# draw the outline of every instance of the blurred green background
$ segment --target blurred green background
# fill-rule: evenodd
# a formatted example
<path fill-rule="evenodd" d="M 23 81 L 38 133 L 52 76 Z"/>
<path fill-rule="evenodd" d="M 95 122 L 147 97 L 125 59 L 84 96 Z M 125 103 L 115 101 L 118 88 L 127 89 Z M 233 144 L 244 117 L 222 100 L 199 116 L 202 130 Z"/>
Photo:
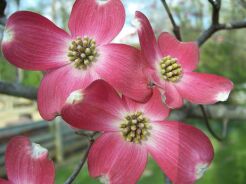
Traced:
<path fill-rule="evenodd" d="M 200 51 L 201 57 L 198 71 L 222 75 L 231 79 L 235 83 L 235 88 L 229 100 L 226 104 L 236 107 L 246 108 L 246 28 L 244 29 L 229 31 L 221 31 L 212 36 L 202 47 Z M 227 121 L 228 127 L 226 134 L 226 138 L 223 142 L 219 142 L 211 137 L 215 150 L 215 159 L 208 171 L 197 183 L 202 184 L 246 184 L 246 120 L 240 120 L 227 118 L 225 119 L 211 120 L 212 126 L 219 135 L 221 133 L 222 125 L 225 120 Z M 175 19 L 180 26 L 184 41 L 192 41 L 197 39 L 202 32 L 209 26 L 211 17 L 211 7 L 207 0 L 192 0 L 188 1 L 182 0 L 169 0 L 168 3 L 174 15 Z M 157 35 L 163 31 L 167 31 L 171 32 L 172 27 L 160 0 L 122 0 L 126 8 L 127 17 L 126 24 L 123 30 L 114 42 L 123 42 L 134 45 L 138 44 L 135 30 L 132 24 L 134 16 L 135 10 L 139 10 L 145 13 L 149 17 Z M 18 10 L 31 10 L 39 13 L 51 19 L 62 28 L 67 29 L 67 22 L 71 7 L 74 1 L 56 0 L 38 0 L 34 1 L 28 0 L 7 0 L 6 16 L 8 16 Z M 0 61 L 0 80 L 12 82 L 18 81 L 26 85 L 33 86 L 38 86 L 43 74 L 39 72 L 34 72 L 18 70 L 7 62 L 1 56 Z M 220 21 L 223 23 L 244 20 L 246 19 L 246 1 L 242 0 L 223 0 Z M 162 173 L 155 162 L 150 159 L 147 169 L 145 171 L 139 184 L 150 184 L 148 183 L 162 184 L 164 179 Z M 64 163 L 57 165 L 57 170 L 56 183 L 59 184 L 64 182 L 66 178 L 70 175 L 74 166 L 78 163 L 79 155 Z M 75 183 L 80 183 L 93 184 L 98 182 L 89 177 L 85 167 L 83 171 L 77 179 Z M 198 119 L 187 119 L 186 122 L 194 125 L 210 135 L 202 121 Z"/>

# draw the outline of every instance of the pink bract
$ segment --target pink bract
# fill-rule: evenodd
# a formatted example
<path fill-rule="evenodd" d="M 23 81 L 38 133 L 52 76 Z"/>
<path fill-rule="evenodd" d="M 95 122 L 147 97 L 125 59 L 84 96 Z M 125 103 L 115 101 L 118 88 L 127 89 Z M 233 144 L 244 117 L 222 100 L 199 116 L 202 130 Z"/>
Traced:
<path fill-rule="evenodd" d="M 8 19 L 4 33 L 2 45 L 3 54 L 10 63 L 24 69 L 45 71 L 44 77 L 40 85 L 38 96 L 38 105 L 41 116 L 46 120 L 50 120 L 60 113 L 61 108 L 69 94 L 76 89 L 85 88 L 92 82 L 97 79 L 104 79 L 117 89 L 120 92 L 129 97 L 139 101 L 145 101 L 151 95 L 151 91 L 146 84 L 147 80 L 142 71 L 140 59 L 141 57 L 139 50 L 127 45 L 119 44 L 109 44 L 121 30 L 125 21 L 125 11 L 123 5 L 120 0 L 110 0 L 106 1 L 98 0 L 77 0 L 73 6 L 68 25 L 69 25 L 70 34 L 61 29 L 46 18 L 36 13 L 25 11 L 16 12 Z"/>
<path fill-rule="evenodd" d="M 88 88 L 79 90 L 72 93 L 67 100 L 61 114 L 64 120 L 68 122 L 72 127 L 95 131 L 99 131 L 103 134 L 95 141 L 89 153 L 88 162 L 89 173 L 93 177 L 98 178 L 106 183 L 115 184 L 135 184 L 141 176 L 146 166 L 148 153 L 150 154 L 160 167 L 175 184 L 186 183 L 193 183 L 202 176 L 210 164 L 213 158 L 213 148 L 207 136 L 198 129 L 180 122 L 170 121 L 165 120 L 169 114 L 169 110 L 162 102 L 160 92 L 155 88 L 152 96 L 148 102 L 144 104 L 132 100 L 124 96 L 121 98 L 111 86 L 102 80 L 96 80 Z M 130 123 L 130 127 L 126 127 Z"/>
<path fill-rule="evenodd" d="M 55 177 L 55 170 L 54 165 L 52 161 L 48 159 L 48 151 L 44 148 L 37 144 L 30 142 L 28 138 L 20 136 L 11 139 L 8 145 L 5 158 L 6 170 L 8 178 L 8 182 L 7 180 L 0 179 L 0 184 L 22 184 L 26 183 L 31 184 L 53 184 Z"/>
<path fill-rule="evenodd" d="M 136 18 L 139 22 L 138 32 L 141 48 L 141 52 L 146 61 L 144 63 L 146 73 L 151 83 L 155 84 L 155 85 L 166 98 L 166 104 L 171 108 L 180 108 L 183 104 L 183 98 L 195 104 L 213 104 L 219 101 L 226 101 L 233 87 L 233 83 L 229 80 L 223 77 L 211 74 L 205 74 L 193 72 L 197 67 L 199 60 L 199 50 L 198 45 L 194 42 L 180 42 L 173 36 L 168 33 L 162 33 L 159 37 L 158 42 L 156 39 L 150 23 L 146 16 L 140 12 L 136 12 Z M 161 65 L 161 60 L 165 59 L 170 56 L 173 60 L 174 65 L 165 63 Z M 178 71 L 178 65 L 181 66 L 182 72 Z M 167 66 L 171 66 L 171 68 L 167 68 Z M 173 78 L 177 76 L 177 79 Z"/>

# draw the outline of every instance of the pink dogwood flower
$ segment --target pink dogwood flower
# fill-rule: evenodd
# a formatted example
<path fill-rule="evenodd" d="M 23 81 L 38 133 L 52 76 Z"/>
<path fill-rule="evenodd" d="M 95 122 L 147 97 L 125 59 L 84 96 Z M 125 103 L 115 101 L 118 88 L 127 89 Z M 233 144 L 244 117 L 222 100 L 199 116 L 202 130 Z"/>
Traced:
<path fill-rule="evenodd" d="M 199 49 L 197 43 L 193 42 L 180 42 L 173 36 L 168 33 L 163 33 L 158 37 L 158 43 L 156 39 L 150 23 L 146 16 L 140 12 L 136 12 L 136 18 L 139 23 L 138 28 L 138 32 L 142 53 L 146 60 L 145 64 L 146 68 L 145 72 L 147 73 L 150 83 L 155 85 L 164 95 L 166 104 L 172 108 L 177 108 L 183 106 L 183 98 L 195 104 L 213 104 L 219 101 L 226 101 L 233 87 L 233 83 L 229 80 L 223 77 L 211 74 L 199 73 L 192 71 L 197 68 L 199 60 Z"/>
<path fill-rule="evenodd" d="M 68 122 L 72 127 L 95 131 L 100 131 L 102 134 L 94 143 L 89 153 L 88 162 L 89 173 L 93 177 L 99 177 L 103 182 L 113 184 L 134 184 L 138 181 L 146 166 L 148 154 L 150 154 L 160 167 L 175 184 L 180 184 L 182 183 L 189 184 L 200 178 L 208 167 L 213 158 L 213 148 L 207 136 L 198 129 L 188 125 L 178 122 L 165 120 L 169 114 L 169 110 L 162 102 L 160 93 L 155 87 L 151 99 L 145 104 L 137 102 L 125 97 L 121 98 L 113 88 L 104 81 L 99 80 L 92 83 L 88 88 L 79 90 L 72 93 L 67 100 L 61 114 L 64 120 Z"/>
<path fill-rule="evenodd" d="M 55 176 L 55 170 L 54 165 L 52 161 L 48 159 L 48 151 L 44 148 L 37 144 L 30 142 L 28 138 L 19 136 L 18 137 L 12 138 L 8 145 L 5 158 L 6 170 L 8 176 L 8 180 L 0 179 L 0 184 L 53 184 Z"/>
<path fill-rule="evenodd" d="M 3 54 L 9 62 L 23 69 L 44 71 L 45 74 L 40 86 L 38 94 L 38 106 L 41 116 L 46 120 L 50 120 L 60 113 L 61 108 L 69 94 L 74 90 L 87 87 L 92 82 L 97 79 L 104 79 L 125 95 L 139 101 L 145 101 L 151 94 L 151 90 L 146 85 L 146 78 L 141 70 L 139 61 L 140 53 L 136 48 L 122 44 L 110 44 L 111 40 L 121 31 L 125 21 L 125 11 L 123 5 L 120 0 L 76 0 L 73 6 L 68 25 L 70 32 L 69 34 L 55 25 L 46 18 L 36 13 L 25 11 L 20 11 L 15 13 L 8 19 L 4 33 L 2 45 Z"/>

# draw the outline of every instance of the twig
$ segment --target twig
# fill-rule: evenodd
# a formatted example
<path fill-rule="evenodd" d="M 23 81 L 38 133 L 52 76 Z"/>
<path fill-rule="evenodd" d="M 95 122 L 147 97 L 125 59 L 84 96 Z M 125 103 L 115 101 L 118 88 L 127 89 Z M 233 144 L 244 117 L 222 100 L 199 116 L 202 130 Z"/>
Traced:
<path fill-rule="evenodd" d="M 85 154 L 84 155 L 78 165 L 74 170 L 71 176 L 66 180 L 64 184 L 72 184 L 80 172 L 84 165 L 88 157 L 88 156 L 90 149 L 94 142 L 94 138 L 93 137 L 99 132 L 96 132 L 91 135 L 91 139 L 88 147 Z"/>
<path fill-rule="evenodd" d="M 203 32 L 197 40 L 198 45 L 201 46 L 216 32 L 222 30 L 231 30 L 235 29 L 246 28 L 246 20 L 236 22 L 226 23 L 221 24 L 219 21 L 219 15 L 221 7 L 221 0 L 208 0 L 212 6 L 213 10 L 212 11 L 212 22 L 208 29 Z"/>
<path fill-rule="evenodd" d="M 180 28 L 176 23 L 170 10 L 166 2 L 166 0 L 161 0 L 165 8 L 171 22 L 173 26 L 173 31 L 177 39 L 181 41 L 182 37 L 181 38 Z"/>
<path fill-rule="evenodd" d="M 219 17 L 221 5 L 221 0 L 209 0 L 209 1 L 213 8 L 212 15 L 212 24 L 214 25 L 219 24 Z"/>
<path fill-rule="evenodd" d="M 209 2 L 212 6 L 212 11 L 211 24 L 209 28 L 203 32 L 201 36 L 199 37 L 197 41 L 199 46 L 200 46 L 217 31 L 217 27 L 219 24 L 219 17 L 221 5 L 221 1 L 219 0 L 208 0 Z"/>
<path fill-rule="evenodd" d="M 97 131 L 91 133 L 87 133 L 83 130 L 79 131 L 75 131 L 75 135 L 76 134 L 80 136 L 86 137 L 89 141 L 95 137 L 96 135 L 100 133 L 101 132 L 97 132 Z"/>
<path fill-rule="evenodd" d="M 0 81 L 0 93 L 3 94 L 19 97 L 22 97 L 33 100 L 37 99 L 37 88 L 24 86 L 20 84 L 16 83 L 10 83 L 2 81 Z"/>
<path fill-rule="evenodd" d="M 197 40 L 199 46 L 202 46 L 215 32 L 223 30 L 232 30 L 237 29 L 246 28 L 246 21 L 240 21 L 236 22 L 233 22 L 225 24 L 221 24 L 211 25 L 208 29 L 203 32 Z"/>
<path fill-rule="evenodd" d="M 81 136 L 83 136 L 89 139 L 90 141 L 90 137 L 89 133 L 87 133 L 83 130 L 79 131 L 75 131 L 75 134 Z"/>
<path fill-rule="evenodd" d="M 213 137 L 217 139 L 218 141 L 222 141 L 223 139 L 223 138 L 217 135 L 213 130 L 208 119 L 208 117 L 205 109 L 203 105 L 199 105 L 200 108 L 204 117 L 203 120 L 204 118 L 204 122 L 207 128 Z"/>

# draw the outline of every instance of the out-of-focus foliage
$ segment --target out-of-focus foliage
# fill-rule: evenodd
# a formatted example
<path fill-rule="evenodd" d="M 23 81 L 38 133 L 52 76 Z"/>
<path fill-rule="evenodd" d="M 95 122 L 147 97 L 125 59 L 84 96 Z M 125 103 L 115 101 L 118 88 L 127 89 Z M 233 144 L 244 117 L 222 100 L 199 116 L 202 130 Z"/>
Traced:
<path fill-rule="evenodd" d="M 208 71 L 208 72 L 216 74 L 223 75 L 229 78 L 235 83 L 237 84 L 244 83 L 246 79 L 246 71 L 245 73 L 246 65 L 246 46 L 245 49 L 243 43 L 241 46 L 240 42 L 245 38 L 240 37 L 240 32 L 238 32 L 238 33 L 234 35 L 230 34 L 227 33 L 217 38 L 219 39 L 223 39 L 223 41 L 209 41 L 202 49 L 202 55 L 201 60 L 202 60 L 199 71 L 204 71 L 204 72 Z M 245 42 L 246 44 L 246 39 Z"/>
<path fill-rule="evenodd" d="M 3 57 L 1 57 L 0 60 L 0 80 L 16 81 L 15 80 L 16 76 L 15 72 L 16 74 L 16 68 L 5 61 Z"/>
<path fill-rule="evenodd" d="M 18 71 L 21 79 L 21 82 L 26 85 L 37 86 L 38 86 L 39 83 L 42 77 L 42 73 L 40 72 L 29 71 L 25 71 L 21 70 L 17 71 L 16 67 L 15 67 L 4 60 L 2 56 L 0 59 L 0 80 L 8 81 L 9 82 L 13 82 L 17 81 L 17 73 Z"/>

